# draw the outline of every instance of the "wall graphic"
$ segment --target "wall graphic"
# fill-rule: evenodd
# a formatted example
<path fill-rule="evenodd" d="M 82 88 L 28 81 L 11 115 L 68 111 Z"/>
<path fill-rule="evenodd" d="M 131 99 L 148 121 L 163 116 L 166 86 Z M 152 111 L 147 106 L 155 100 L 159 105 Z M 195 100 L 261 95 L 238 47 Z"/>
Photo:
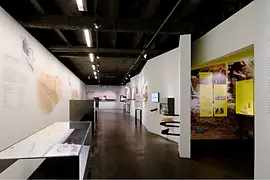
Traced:
<path fill-rule="evenodd" d="M 71 99 L 75 100 L 79 98 L 79 94 L 77 89 L 73 89 L 75 90 L 72 90 L 71 95 Z"/>
<path fill-rule="evenodd" d="M 236 102 L 237 91 L 236 88 L 240 84 L 246 84 L 246 94 L 249 94 L 249 99 L 252 99 L 249 92 L 253 92 L 251 85 L 247 85 L 248 79 L 253 79 L 254 75 L 254 61 L 252 57 L 233 62 L 220 64 L 200 69 L 192 70 L 191 87 L 191 135 L 192 139 L 240 139 L 240 129 L 243 128 L 243 138 L 253 138 L 254 121 L 254 117 L 238 117 L 235 101 Z M 253 110 L 253 102 L 246 105 L 242 105 L 242 108 L 246 109 L 250 106 L 250 110 Z M 245 98 L 242 90 L 238 90 L 242 92 L 242 96 L 237 97 L 241 99 Z M 244 119 L 244 125 L 241 124 L 242 119 Z"/>
<path fill-rule="evenodd" d="M 78 78 L 49 52 L 19 24 L 0 7 L 0 56 L 0 85 L 1 89 L 0 102 L 0 129 L 1 134 L 0 139 L 0 151 L 25 138 L 37 131 L 51 124 L 56 121 L 69 121 L 69 100 L 71 97 L 71 89 L 67 78 L 69 73 L 74 84 L 73 88 L 79 92 L 79 96 L 84 93 L 83 84 Z"/>
<path fill-rule="evenodd" d="M 98 98 L 102 100 L 116 100 L 117 98 L 116 93 L 112 91 L 97 92 L 89 91 L 87 93 L 87 99 L 91 99 Z"/>
<path fill-rule="evenodd" d="M 132 90 L 132 94 L 131 99 L 134 100 L 135 100 L 136 96 L 138 92 L 138 91 L 137 87 L 133 87 Z"/>
<path fill-rule="evenodd" d="M 31 72 L 35 73 L 35 62 L 34 53 L 28 42 L 26 38 L 21 36 L 21 53 L 25 62 L 25 63 Z"/>
<path fill-rule="evenodd" d="M 51 112 L 62 98 L 61 86 L 59 77 L 50 75 L 44 72 L 40 72 L 42 73 L 39 73 L 36 83 L 37 97 L 38 103 L 40 108 L 43 113 L 47 114 Z"/>
<path fill-rule="evenodd" d="M 146 102 L 148 101 L 148 93 L 147 84 L 144 84 L 143 87 L 143 101 Z"/>
<path fill-rule="evenodd" d="M 130 88 L 126 86 L 125 88 L 126 94 L 126 96 L 127 100 L 131 100 L 131 89 Z"/>

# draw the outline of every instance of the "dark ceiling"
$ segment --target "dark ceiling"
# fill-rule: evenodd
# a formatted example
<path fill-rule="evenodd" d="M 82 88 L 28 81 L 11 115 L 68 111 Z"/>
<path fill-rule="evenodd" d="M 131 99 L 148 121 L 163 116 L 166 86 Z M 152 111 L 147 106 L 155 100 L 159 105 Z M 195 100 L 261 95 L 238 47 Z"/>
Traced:
<path fill-rule="evenodd" d="M 87 5 L 87 11 L 78 11 L 76 0 L 1 0 L 0 5 L 21 24 L 39 41 L 86 84 L 119 85 L 128 81 L 124 79 L 135 61 L 138 57 L 145 46 L 168 15 L 178 1 L 179 0 L 83 0 Z M 148 59 L 140 58 L 130 72 L 130 75 L 133 76 L 139 73 L 149 58 L 154 57 L 162 53 L 177 47 L 179 42 L 179 35 L 184 34 L 192 34 L 193 41 L 200 37 L 251 2 L 253 0 L 182 0 L 169 19 L 154 40 L 146 50 Z M 99 70 L 98 79 L 95 79 L 92 68 L 92 64 L 89 59 L 89 52 L 92 52 L 101 58 L 94 60 Z M 87 47 L 83 30 L 85 29 L 91 29 L 93 41 L 93 47 Z M 93 23 L 98 23 L 101 27 L 96 31 Z"/>

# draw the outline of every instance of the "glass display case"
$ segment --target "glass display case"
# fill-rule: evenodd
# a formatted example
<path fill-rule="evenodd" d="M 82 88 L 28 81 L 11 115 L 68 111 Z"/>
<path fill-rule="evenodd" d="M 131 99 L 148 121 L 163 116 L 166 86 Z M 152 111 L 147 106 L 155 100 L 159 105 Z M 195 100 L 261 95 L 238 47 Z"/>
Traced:
<path fill-rule="evenodd" d="M 91 122 L 76 122 L 72 121 L 70 122 L 56 122 L 50 125 L 0 152 L 0 164 L 5 164 L 5 167 L 0 167 L 0 179 L 53 179 L 82 179 L 87 175 L 86 166 L 90 150 L 91 134 Z"/>

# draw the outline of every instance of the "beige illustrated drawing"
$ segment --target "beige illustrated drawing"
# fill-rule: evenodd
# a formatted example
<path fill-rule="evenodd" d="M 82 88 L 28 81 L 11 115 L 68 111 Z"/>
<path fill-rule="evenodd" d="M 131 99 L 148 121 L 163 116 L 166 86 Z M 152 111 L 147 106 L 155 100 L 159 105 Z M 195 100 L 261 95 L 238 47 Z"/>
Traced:
<path fill-rule="evenodd" d="M 44 72 L 40 72 L 37 77 L 36 83 L 37 97 L 39 106 L 42 112 L 46 114 L 49 114 L 55 107 L 62 98 L 62 94 L 61 89 L 60 80 L 58 76 L 53 76 L 48 74 Z"/>

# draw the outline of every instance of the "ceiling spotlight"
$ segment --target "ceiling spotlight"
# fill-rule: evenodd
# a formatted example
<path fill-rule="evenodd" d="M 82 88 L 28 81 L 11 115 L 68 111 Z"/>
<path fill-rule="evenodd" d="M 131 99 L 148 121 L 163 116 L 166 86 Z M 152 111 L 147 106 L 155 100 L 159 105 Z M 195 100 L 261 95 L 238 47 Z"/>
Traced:
<path fill-rule="evenodd" d="M 100 59 L 100 57 L 98 56 L 95 57 L 98 59 Z"/>
<path fill-rule="evenodd" d="M 94 62 L 94 54 L 93 53 L 89 53 L 89 57 L 91 62 Z"/>
<path fill-rule="evenodd" d="M 130 73 L 128 76 L 130 77 Z"/>
<path fill-rule="evenodd" d="M 88 76 L 88 79 L 90 79 L 90 76 Z"/>
<path fill-rule="evenodd" d="M 98 72 L 100 72 L 98 68 L 97 71 Z"/>
<path fill-rule="evenodd" d="M 129 78 L 124 78 L 127 80 Z"/>
<path fill-rule="evenodd" d="M 95 76 L 95 79 L 97 79 L 97 76 Z"/>
<path fill-rule="evenodd" d="M 97 23 L 95 23 L 93 24 L 96 30 L 100 28 L 100 25 Z"/>
<path fill-rule="evenodd" d="M 146 59 L 147 58 L 147 54 L 146 53 L 142 56 Z"/>
<path fill-rule="evenodd" d="M 92 69 L 95 70 L 95 65 L 92 65 Z"/>
<path fill-rule="evenodd" d="M 97 72 L 95 70 L 94 73 L 95 77 L 97 74 Z"/>

